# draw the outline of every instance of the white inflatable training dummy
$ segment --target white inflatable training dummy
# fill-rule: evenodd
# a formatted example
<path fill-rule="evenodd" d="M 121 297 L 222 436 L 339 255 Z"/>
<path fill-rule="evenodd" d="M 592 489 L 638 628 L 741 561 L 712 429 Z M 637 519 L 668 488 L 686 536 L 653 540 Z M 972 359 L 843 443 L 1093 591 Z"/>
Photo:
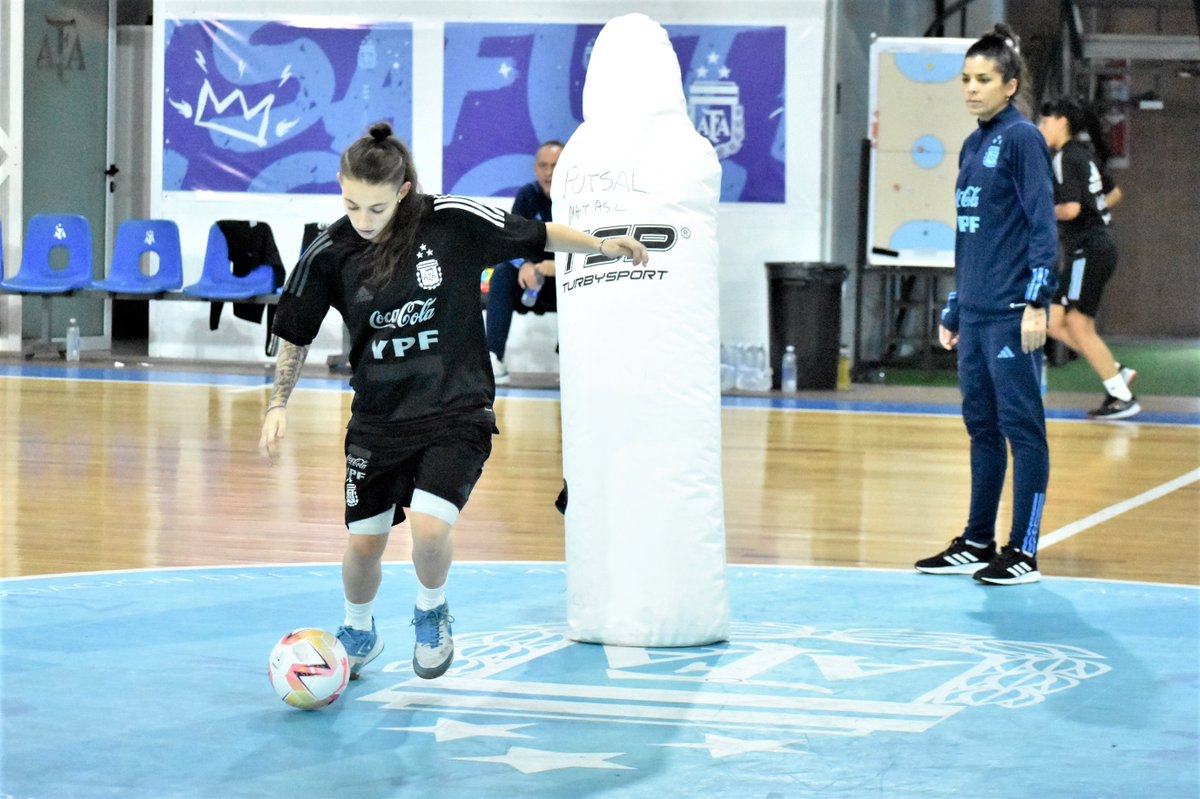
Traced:
<path fill-rule="evenodd" d="M 584 122 L 567 143 L 553 174 L 553 219 L 600 236 L 631 235 L 646 243 L 651 259 L 643 268 L 597 255 L 559 255 L 557 262 L 564 473 L 569 497 L 565 520 L 569 625 L 577 640 L 628 646 L 694 646 L 726 639 L 729 626 L 721 462 L 719 361 L 717 209 L 721 167 L 710 143 L 695 131 L 687 115 L 678 61 L 664 29 L 644 15 L 633 14 L 613 19 L 603 28 L 593 47 L 583 93 Z"/>

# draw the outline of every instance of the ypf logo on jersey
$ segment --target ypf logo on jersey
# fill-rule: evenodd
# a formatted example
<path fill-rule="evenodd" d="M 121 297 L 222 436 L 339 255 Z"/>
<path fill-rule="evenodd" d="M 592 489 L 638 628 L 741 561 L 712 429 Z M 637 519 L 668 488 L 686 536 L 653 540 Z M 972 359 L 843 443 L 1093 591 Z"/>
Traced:
<path fill-rule="evenodd" d="M 419 248 L 417 254 L 418 262 L 416 266 L 418 285 L 425 290 L 434 290 L 442 284 L 442 273 L 439 262 L 433 256 L 433 252 L 426 244 L 422 243 Z"/>

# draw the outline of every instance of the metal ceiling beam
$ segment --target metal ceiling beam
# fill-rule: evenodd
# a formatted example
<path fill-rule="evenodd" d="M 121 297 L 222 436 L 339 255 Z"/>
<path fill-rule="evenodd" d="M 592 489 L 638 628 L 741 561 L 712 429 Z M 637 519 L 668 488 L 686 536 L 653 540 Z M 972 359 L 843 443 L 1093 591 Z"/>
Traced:
<path fill-rule="evenodd" d="M 1200 61 L 1200 38 L 1193 36 L 1179 36 L 1120 34 L 1093 34 L 1084 34 L 1083 55 L 1085 60 L 1172 61 Z"/>

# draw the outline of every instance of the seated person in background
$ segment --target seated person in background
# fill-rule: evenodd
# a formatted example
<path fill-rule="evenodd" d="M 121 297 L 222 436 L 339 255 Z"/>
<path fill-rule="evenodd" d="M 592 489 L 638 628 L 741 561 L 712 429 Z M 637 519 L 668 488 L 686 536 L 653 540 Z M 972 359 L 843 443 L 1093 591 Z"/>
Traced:
<path fill-rule="evenodd" d="M 506 262 L 496 266 L 490 280 L 486 310 L 486 336 L 496 385 L 509 384 L 509 374 L 504 362 L 505 350 L 514 311 L 542 314 L 557 309 L 553 254 L 546 252 L 540 261 Z M 562 143 L 554 140 L 541 144 L 535 155 L 534 171 L 536 180 L 527 184 L 520 189 L 514 201 L 511 214 L 550 223 L 552 203 L 549 195 L 553 173 L 563 147 Z M 537 301 L 527 307 L 522 302 L 522 295 L 528 289 L 537 290 Z"/>

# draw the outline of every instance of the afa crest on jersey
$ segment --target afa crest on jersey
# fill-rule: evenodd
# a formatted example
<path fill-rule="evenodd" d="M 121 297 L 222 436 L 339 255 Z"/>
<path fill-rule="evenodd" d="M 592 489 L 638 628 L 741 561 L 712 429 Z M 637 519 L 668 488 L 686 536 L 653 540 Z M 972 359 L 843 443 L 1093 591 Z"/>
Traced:
<path fill-rule="evenodd" d="M 418 285 L 425 290 L 434 290 L 442 284 L 442 272 L 438 260 L 433 257 L 433 251 L 422 242 L 417 252 L 418 262 L 416 266 Z"/>
<path fill-rule="evenodd" d="M 1002 136 L 998 135 L 991 143 L 984 155 L 983 162 L 984 167 L 993 168 L 998 164 L 1000 152 L 1000 147 L 1002 140 Z"/>

